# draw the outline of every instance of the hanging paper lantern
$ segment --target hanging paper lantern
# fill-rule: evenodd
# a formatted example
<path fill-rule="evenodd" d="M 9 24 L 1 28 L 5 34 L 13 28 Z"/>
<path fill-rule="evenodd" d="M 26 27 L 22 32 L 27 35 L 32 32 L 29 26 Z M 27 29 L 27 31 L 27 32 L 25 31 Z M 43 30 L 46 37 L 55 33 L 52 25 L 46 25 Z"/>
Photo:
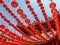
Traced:
<path fill-rule="evenodd" d="M 30 4 L 30 1 L 26 0 L 26 4 Z"/>
<path fill-rule="evenodd" d="M 50 6 L 50 8 L 55 8 L 56 6 L 56 4 L 55 3 L 51 3 Z"/>
<path fill-rule="evenodd" d="M 25 16 L 27 15 L 23 14 L 22 13 L 21 18 L 25 19 L 27 17 Z"/>
<path fill-rule="evenodd" d="M 28 5 L 28 8 L 31 10 L 29 11 L 33 11 L 33 9 L 31 5 Z"/>
<path fill-rule="evenodd" d="M 8 8 L 5 9 L 10 13 L 13 11 L 8 10 L 10 9 Z"/>
<path fill-rule="evenodd" d="M 17 2 L 14 0 L 11 4 L 12 7 L 15 8 L 18 6 L 18 2 Z"/>
<path fill-rule="evenodd" d="M 29 24 L 29 26 L 30 28 L 35 30 L 36 29 L 34 25 L 33 24 Z"/>
<path fill-rule="evenodd" d="M 0 25 L 0 29 L 4 29 L 6 27 L 4 25 Z"/>
<path fill-rule="evenodd" d="M 9 32 L 8 28 L 7 30 L 6 28 L 3 32 L 6 34 Z"/>
<path fill-rule="evenodd" d="M 6 35 L 8 35 L 12 38 L 15 38 L 12 32 L 8 31 L 10 32 Z"/>
<path fill-rule="evenodd" d="M 45 10 L 43 8 L 42 12 L 45 13 Z"/>
<path fill-rule="evenodd" d="M 36 13 L 32 11 L 32 14 L 34 14 Z"/>
<path fill-rule="evenodd" d="M 33 11 L 33 8 L 30 8 L 30 11 Z"/>
<path fill-rule="evenodd" d="M 44 17 L 46 16 L 46 13 L 43 13 Z"/>
<path fill-rule="evenodd" d="M 3 4 L 4 3 L 3 0 L 0 0 L 0 4 Z"/>
<path fill-rule="evenodd" d="M 26 6 L 29 8 L 31 8 L 31 5 Z"/>
<path fill-rule="evenodd" d="M 41 1 L 42 0 L 37 0 L 37 3 L 40 3 Z"/>
<path fill-rule="evenodd" d="M 6 17 L 2 16 L 0 17 L 4 18 Z"/>
<path fill-rule="evenodd" d="M 17 36 L 14 38 L 20 41 L 20 37 L 18 36 Z"/>
<path fill-rule="evenodd" d="M 22 14 L 23 12 L 23 10 L 22 9 L 18 9 L 17 12 L 18 14 Z"/>
<path fill-rule="evenodd" d="M 15 20 L 17 17 L 18 16 L 14 16 Z M 13 13 L 12 16 L 14 15 Z"/>
<path fill-rule="evenodd" d="M 40 10 L 44 9 L 43 5 L 40 9 L 42 9 Z"/>
<path fill-rule="evenodd" d="M 15 33 L 11 34 L 14 35 L 15 38 L 16 34 Z"/>
<path fill-rule="evenodd" d="M 54 9 L 50 11 L 54 14 L 57 13 L 57 9 Z"/>
<path fill-rule="evenodd" d="M 43 7 L 43 4 L 41 3 L 39 3 L 39 6 Z"/>
<path fill-rule="evenodd" d="M 30 23 L 30 20 L 28 19 L 25 20 L 26 23 Z"/>
<path fill-rule="evenodd" d="M 6 8 L 7 8 L 7 5 L 3 4 L 3 7 Z"/>
<path fill-rule="evenodd" d="M 9 8 L 6 8 L 7 11 L 9 11 Z"/>

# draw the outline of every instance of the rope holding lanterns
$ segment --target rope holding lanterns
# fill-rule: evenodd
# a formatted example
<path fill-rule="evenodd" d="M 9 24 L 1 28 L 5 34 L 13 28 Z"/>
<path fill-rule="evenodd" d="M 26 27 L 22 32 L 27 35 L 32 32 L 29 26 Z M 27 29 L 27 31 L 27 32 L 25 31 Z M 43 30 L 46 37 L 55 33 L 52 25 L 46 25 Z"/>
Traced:
<path fill-rule="evenodd" d="M 11 6 L 14 8 L 18 7 L 18 2 L 17 2 L 14 0 L 13 2 L 12 0 Z"/>

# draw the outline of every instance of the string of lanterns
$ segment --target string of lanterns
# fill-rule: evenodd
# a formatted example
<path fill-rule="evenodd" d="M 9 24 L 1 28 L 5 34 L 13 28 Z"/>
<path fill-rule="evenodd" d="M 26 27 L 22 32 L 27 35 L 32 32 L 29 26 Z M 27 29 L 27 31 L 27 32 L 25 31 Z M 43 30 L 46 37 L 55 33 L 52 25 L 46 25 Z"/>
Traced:
<path fill-rule="evenodd" d="M 11 39 L 5 36 L 4 36 L 4 33 L 6 35 L 6 34 L 9 35 L 11 37 L 10 35 L 12 34 L 13 36 L 12 36 L 13 39 L 14 35 L 16 36 L 17 35 L 11 32 L 8 33 L 9 30 L 8 29 L 5 29 L 5 26 L 2 24 L 2 25 L 0 25 L 0 28 L 3 34 L 2 35 L 0 35 L 1 37 L 5 38 L 6 40 L 12 40 Z M 13 40 L 12 42 L 17 42 L 17 41 Z M 18 42 L 21 43 L 21 42 Z M 8 33 L 8 34 L 7 33 Z"/>
<path fill-rule="evenodd" d="M 7 6 L 6 4 L 3 4 L 3 6 L 9 13 L 10 15 L 11 13 L 11 17 L 12 15 L 15 20 L 16 18 L 17 23 L 18 21 L 20 25 L 21 23 L 21 26 L 25 29 L 27 30 L 25 31 L 27 31 L 32 35 L 35 37 L 37 37 L 33 34 L 32 33 L 28 28 L 25 27 L 27 26 L 24 26 L 22 22 L 17 18 Z M 24 12 L 20 9 L 17 10 L 17 11 L 19 14 Z M 28 23 L 28 22 L 31 20 L 27 19 L 24 21 Z M 23 15 L 25 15 L 24 13 Z"/>
<path fill-rule="evenodd" d="M 23 34 L 24 36 L 26 35 L 22 33 L 20 29 L 19 29 L 8 20 L 1 14 L 3 13 L 0 13 L 1 18 L 5 20 L 3 21 L 7 21 L 5 22 L 9 23 L 9 25 L 19 32 Z M 20 41 L 24 41 L 22 42 L 27 43 L 31 44 L 35 42 L 28 41 L 20 37 L 16 39 L 20 39 Z"/>
<path fill-rule="evenodd" d="M 19 23 L 19 25 L 21 25 L 25 30 L 26 32 L 29 33 L 31 36 L 34 36 L 36 39 L 31 38 L 30 36 L 27 35 L 23 31 L 13 24 L 5 16 L 3 16 L 3 14 L 0 12 L 0 16 L 6 22 L 9 24 L 9 26 L 13 27 L 13 28 L 27 38 L 31 40 L 26 40 L 26 39 L 22 38 L 20 36 L 18 36 L 16 34 L 11 32 L 11 31 L 8 29 L 7 28 L 6 29 L 4 25 L 0 25 L 0 28 L 1 28 L 0 31 L 4 34 L 5 34 L 11 37 L 13 41 L 12 42 L 15 42 L 16 41 L 17 43 L 19 42 L 19 43 L 22 43 L 25 44 L 25 43 L 28 43 L 28 44 L 34 44 L 35 42 L 38 42 L 38 40 L 42 40 L 42 41 L 45 41 L 48 42 L 48 41 L 51 40 L 51 37 L 47 34 L 47 32 L 44 26 L 42 25 L 42 22 L 38 19 L 37 15 L 31 5 L 30 5 L 30 1 L 29 0 L 25 0 L 25 3 L 26 3 L 27 7 L 30 10 L 31 13 L 34 17 L 37 23 L 38 23 L 38 25 L 45 34 L 50 39 L 48 40 L 41 35 L 41 33 L 36 28 L 34 24 L 31 24 L 30 19 L 27 18 L 27 15 L 23 12 L 23 9 L 20 8 L 18 9 L 17 12 L 21 16 L 22 19 L 24 19 L 25 23 L 28 24 L 29 27 L 31 28 L 31 30 L 25 26 L 21 21 L 20 21 L 17 16 L 15 16 L 15 14 L 9 9 L 8 6 L 4 3 L 4 0 L 0 0 L 0 4 L 2 4 L 3 7 L 6 9 L 7 12 Z M 59 28 L 59 22 L 58 22 L 58 13 L 57 13 L 56 4 L 53 2 L 50 3 L 51 12 L 54 20 L 54 24 L 55 24 L 56 31 L 58 38 L 60 40 L 60 28 Z M 50 22 L 47 16 L 47 15 L 44 8 L 43 3 L 41 2 L 41 0 L 37 0 L 37 2 L 45 19 L 46 23 L 48 27 L 49 28 L 51 33 L 51 32 L 54 38 L 54 40 L 56 37 L 55 37 L 53 30 L 52 30 L 53 28 L 51 26 Z M 11 2 L 11 5 L 14 8 L 18 7 L 18 2 L 16 0 L 14 0 Z M 10 40 L 10 38 L 5 37 L 3 34 L 2 37 L 6 38 L 7 40 Z M 60 42 L 58 40 L 55 40 L 56 45 L 58 45 L 58 42 Z M 7 43 L 7 44 L 15 45 L 15 44 L 12 44 L 9 42 L 3 43 L 6 44 Z M 51 43 L 52 45 L 54 45 L 54 42 Z M 4 42 L 4 41 L 0 40 L 0 42 Z M 34 31 L 34 33 L 32 31 Z M 38 37 L 36 35 L 38 35 Z M 48 45 L 50 45 L 49 43 Z M 17 44 L 20 45 L 20 44 Z M 1 30 L 1 29 L 3 29 Z M 31 30 L 33 30 L 31 31 Z M 15 40 L 15 39 L 17 39 Z M 35 33 L 35 34 L 34 34 Z M 17 40 L 17 41 L 16 41 Z"/>
<path fill-rule="evenodd" d="M 3 7 L 7 10 L 5 11 L 9 11 L 7 12 L 12 16 L 13 16 L 14 19 L 18 22 L 20 22 L 18 23 L 22 25 L 21 26 L 25 29 L 27 30 L 25 31 L 27 31 L 31 34 L 33 35 L 32 32 L 28 31 L 29 30 L 25 25 L 24 27 L 23 23 L 21 23 L 21 21 L 16 17 L 18 16 L 15 16 L 12 12 L 7 6 L 6 4 L 3 4 Z M 33 40 L 35 39 L 33 39 L 31 38 L 25 34 L 24 33 L 25 36 Z M 37 40 L 35 40 L 35 41 L 36 41 Z"/>
<path fill-rule="evenodd" d="M 53 28 L 51 26 L 50 21 L 49 21 L 46 13 L 44 9 L 43 2 L 42 4 L 41 0 L 37 0 L 37 2 L 41 10 L 44 17 L 46 21 L 46 23 L 49 28 L 51 33 L 52 33 L 53 37 L 55 37 L 54 34 L 53 29 L 52 31 Z"/>
<path fill-rule="evenodd" d="M 17 35 L 15 33 L 12 33 L 9 29 L 6 28 L 6 29 L 3 30 L 3 33 L 11 37 L 13 40 L 16 41 L 17 43 L 23 43 L 23 42 L 17 40 Z M 17 41 L 16 40 L 17 40 Z M 13 41 L 12 41 L 13 42 Z"/>
<path fill-rule="evenodd" d="M 52 15 L 53 15 L 54 20 L 55 24 L 54 22 L 56 30 L 59 40 L 60 38 L 60 34 L 59 27 L 58 16 L 56 6 L 57 5 L 53 2 L 51 2 L 50 6 Z"/>
<path fill-rule="evenodd" d="M 17 12 L 19 15 L 23 16 L 24 18 L 21 17 L 22 19 L 25 19 L 25 22 L 26 22 L 26 19 L 27 17 L 26 14 L 24 14 L 23 10 L 21 8 L 17 10 Z M 33 26 L 33 24 L 27 23 L 29 26 L 35 33 L 37 33 L 37 31 L 35 31 L 37 29 Z M 40 40 L 44 39 L 45 41 L 46 39 L 44 37 L 41 36 L 41 34 L 39 35 L 40 36 L 40 39 L 37 37 Z M 28 18 L 27 20 L 29 20 Z M 27 21 L 30 22 L 30 21 Z M 19 10 L 19 11 L 18 10 Z M 32 26 L 33 26 L 33 27 Z M 32 27 L 32 28 L 31 27 Z M 35 28 L 35 29 L 34 29 Z M 42 39 L 41 38 L 42 38 Z"/>
<path fill-rule="evenodd" d="M 6 42 L 2 40 L 0 40 L 0 44 L 3 45 L 8 45 L 6 44 L 11 45 L 20 45 L 22 44 L 18 44 L 10 42 Z"/>
<path fill-rule="evenodd" d="M 41 28 L 48 38 L 49 38 L 51 37 L 47 34 L 46 30 L 42 24 L 40 20 L 39 22 L 39 20 L 36 13 L 34 11 L 31 5 L 30 4 L 29 0 L 24 1 L 26 2 L 28 8 L 34 17 L 37 22 L 39 27 Z"/>

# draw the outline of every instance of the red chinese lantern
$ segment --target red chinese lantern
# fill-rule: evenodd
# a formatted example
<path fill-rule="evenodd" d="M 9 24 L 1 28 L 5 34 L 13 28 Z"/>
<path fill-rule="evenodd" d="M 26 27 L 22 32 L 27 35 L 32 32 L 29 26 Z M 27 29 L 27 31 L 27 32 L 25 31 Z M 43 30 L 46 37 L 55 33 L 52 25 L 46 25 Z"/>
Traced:
<path fill-rule="evenodd" d="M 6 33 L 10 31 L 7 29 L 6 28 L 3 32 L 6 34 Z"/>
<path fill-rule="evenodd" d="M 29 27 L 35 30 L 36 29 L 34 25 L 33 24 L 29 24 Z"/>
<path fill-rule="evenodd" d="M 0 4 L 3 4 L 4 3 L 3 0 L 0 0 Z"/>
<path fill-rule="evenodd" d="M 26 6 L 31 10 L 29 11 L 33 11 L 33 9 L 31 5 Z"/>
<path fill-rule="evenodd" d="M 11 4 L 12 7 L 15 8 L 18 6 L 18 2 L 17 2 L 14 0 Z"/>
<path fill-rule="evenodd" d="M 45 8 L 43 7 L 42 5 L 41 10 Z"/>
<path fill-rule="evenodd" d="M 16 34 L 15 33 L 11 34 L 14 35 L 15 38 Z"/>
<path fill-rule="evenodd" d="M 4 6 L 2 7 L 7 8 L 7 5 L 5 4 L 2 5 Z"/>
<path fill-rule="evenodd" d="M 25 19 L 27 17 L 25 16 L 27 15 L 23 14 L 22 13 L 21 18 Z"/>
<path fill-rule="evenodd" d="M 33 28 L 33 25 L 31 24 L 29 24 L 29 27 Z"/>
<path fill-rule="evenodd" d="M 57 9 L 53 9 L 50 11 L 54 14 L 58 13 L 57 12 Z"/>
<path fill-rule="evenodd" d="M 32 11 L 32 14 L 34 14 L 36 13 Z"/>
<path fill-rule="evenodd" d="M 30 1 L 26 0 L 26 4 L 30 4 Z"/>
<path fill-rule="evenodd" d="M 30 23 L 30 20 L 28 19 L 25 20 L 26 23 Z"/>
<path fill-rule="evenodd" d="M 18 9 L 17 12 L 18 14 L 22 14 L 23 12 L 23 10 L 22 9 Z"/>
<path fill-rule="evenodd" d="M 51 3 L 50 6 L 50 8 L 55 8 L 56 6 L 56 4 L 55 3 Z"/>
<path fill-rule="evenodd" d="M 6 35 L 8 35 L 12 38 L 16 38 L 15 37 L 12 32 L 8 31 L 10 32 Z"/>
<path fill-rule="evenodd" d="M 40 3 L 41 1 L 42 0 L 37 0 L 37 3 Z"/>
<path fill-rule="evenodd" d="M 0 28 L 3 29 L 6 27 L 4 25 L 0 25 Z"/>
<path fill-rule="evenodd" d="M 30 11 L 33 11 L 33 8 L 30 8 Z"/>
<path fill-rule="evenodd" d="M 14 38 L 20 41 L 20 37 L 18 36 L 17 36 Z"/>
<path fill-rule="evenodd" d="M 45 10 L 43 8 L 42 12 L 45 13 Z"/>
<path fill-rule="evenodd" d="M 31 8 L 31 5 L 26 6 L 29 8 Z"/>
<path fill-rule="evenodd" d="M 41 3 L 39 3 L 39 6 L 43 7 L 43 4 Z"/>

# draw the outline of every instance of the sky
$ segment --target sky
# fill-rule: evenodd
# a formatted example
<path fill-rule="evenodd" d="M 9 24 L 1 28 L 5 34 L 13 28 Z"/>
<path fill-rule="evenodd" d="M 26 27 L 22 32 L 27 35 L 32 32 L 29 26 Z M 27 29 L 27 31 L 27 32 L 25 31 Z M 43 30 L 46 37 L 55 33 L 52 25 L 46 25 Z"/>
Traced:
<path fill-rule="evenodd" d="M 22 22 L 25 26 L 26 24 L 22 18 L 21 20 L 21 17 L 17 14 L 17 10 L 20 6 L 24 11 L 24 12 L 31 21 L 31 23 L 34 22 L 35 19 L 34 18 L 31 13 L 27 7 L 26 3 L 25 5 L 25 0 L 16 0 L 18 3 L 19 4 L 17 8 L 15 8 L 11 7 L 11 2 L 14 0 L 4 0 L 4 2 L 12 11 L 19 19 L 21 22 L 22 20 Z M 30 0 L 31 4 L 34 9 L 34 10 L 36 13 L 39 19 L 40 20 L 44 20 L 45 21 L 40 9 L 36 1 L 37 0 Z M 0 12 L 2 12 L 4 16 L 8 19 L 15 25 L 18 23 L 15 21 L 15 18 L 14 20 L 12 16 L 10 16 L 10 15 L 2 6 L 0 3 Z M 47 16 L 52 17 L 51 10 L 49 6 L 50 3 L 52 3 L 48 0 L 42 0 L 42 2 L 45 8 L 45 10 L 47 14 Z M 7 23 L 3 21 L 4 20 L 0 18 L 0 24 L 3 24 L 7 27 L 12 31 L 17 33 L 17 31 L 13 30 L 13 28 L 7 24 Z M 60 9 L 60 0 L 53 0 L 53 2 L 55 2 L 57 6 L 56 5 L 57 10 Z"/>

